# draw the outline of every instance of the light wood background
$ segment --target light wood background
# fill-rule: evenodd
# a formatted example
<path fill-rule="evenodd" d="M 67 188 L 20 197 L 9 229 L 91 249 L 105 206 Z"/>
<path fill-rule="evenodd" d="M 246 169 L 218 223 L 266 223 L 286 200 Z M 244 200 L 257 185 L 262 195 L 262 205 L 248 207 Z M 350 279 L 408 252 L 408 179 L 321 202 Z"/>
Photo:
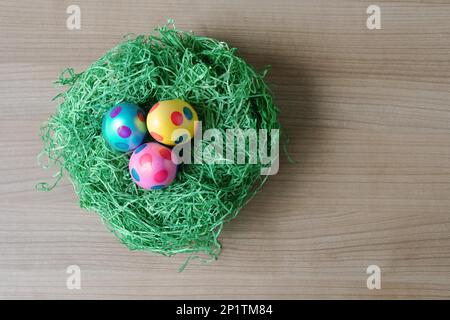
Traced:
<path fill-rule="evenodd" d="M 0 6 L 0 155 L 0 298 L 262 298 L 274 299 L 316 298 L 450 298 L 450 3 L 446 1 L 338 1 L 308 0 L 276 1 L 206 0 L 64 1 L 2 0 Z M 36 158 L 42 147 L 38 134 L 40 125 L 55 111 L 56 103 L 50 99 L 59 92 L 51 83 L 63 69 L 70 65 L 80 72 L 128 33 L 146 33 L 154 27 L 165 23 L 167 18 L 174 18 L 178 27 L 223 40 L 238 48 L 240 55 L 259 68 L 270 63 L 273 67 L 269 77 L 281 111 L 281 121 L 291 135 L 289 150 L 298 163 L 290 164 L 283 157 L 279 174 L 271 178 L 263 190 L 222 233 L 223 252 L 219 260 L 207 266 L 195 261 L 182 273 L 176 272 L 185 257 L 168 258 L 140 252 L 129 252 L 103 226 L 96 215 L 81 210 L 69 181 L 65 180 L 51 193 L 36 193 L 34 186 L 52 175 L 37 167 Z M 382 29 L 371 31 L 366 28 L 366 9 L 371 3 L 381 6 Z M 66 9 L 71 3 L 81 6 L 81 31 L 71 31 L 66 28 Z M 67 290 L 66 285 L 66 267 L 77 264 L 82 270 L 82 290 Z M 373 263 L 381 267 L 382 290 L 368 290 L 366 268 Z"/>

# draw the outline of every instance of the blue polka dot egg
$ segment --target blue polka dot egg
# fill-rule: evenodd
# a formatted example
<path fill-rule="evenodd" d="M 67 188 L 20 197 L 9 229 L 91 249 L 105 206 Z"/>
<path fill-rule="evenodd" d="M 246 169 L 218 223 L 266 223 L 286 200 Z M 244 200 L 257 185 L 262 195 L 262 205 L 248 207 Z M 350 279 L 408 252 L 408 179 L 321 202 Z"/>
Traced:
<path fill-rule="evenodd" d="M 102 123 L 102 134 L 106 142 L 114 150 L 124 152 L 133 150 L 142 144 L 147 133 L 146 120 L 145 114 L 141 108 L 135 104 L 131 103 L 123 102 L 114 106 L 104 115 Z"/>

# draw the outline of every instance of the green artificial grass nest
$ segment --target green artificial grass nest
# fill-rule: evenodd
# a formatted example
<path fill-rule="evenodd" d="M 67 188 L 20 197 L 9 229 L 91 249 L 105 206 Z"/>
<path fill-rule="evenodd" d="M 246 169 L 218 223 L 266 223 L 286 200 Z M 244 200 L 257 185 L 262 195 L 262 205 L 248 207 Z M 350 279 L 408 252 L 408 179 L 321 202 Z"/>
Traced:
<path fill-rule="evenodd" d="M 266 70 L 260 73 L 235 54 L 237 50 L 220 41 L 178 30 L 171 23 L 158 28 L 150 35 L 128 36 L 124 42 L 113 48 L 83 72 L 77 74 L 70 68 L 64 71 L 57 82 L 68 89 L 54 98 L 62 98 L 57 111 L 42 128 L 43 154 L 48 157 L 50 166 L 55 165 L 59 168 L 55 184 L 39 183 L 38 190 L 52 190 L 65 171 L 69 174 L 82 208 L 96 212 L 107 226 L 129 249 L 150 251 L 165 255 L 173 255 L 179 253 L 205 253 L 214 258 L 219 254 L 221 248 L 218 238 L 225 222 L 235 217 L 246 202 L 251 199 L 268 178 L 261 175 L 262 164 L 182 164 L 173 184 L 163 190 L 149 191 L 141 189 L 132 182 L 128 170 L 129 153 L 118 153 L 110 151 L 101 135 L 101 121 L 104 114 L 111 106 L 122 101 L 127 101 L 148 107 L 161 100 L 180 98 L 195 106 L 203 125 L 203 129 L 215 128 L 222 132 L 229 128 L 279 129 L 278 112 L 264 78 Z"/>

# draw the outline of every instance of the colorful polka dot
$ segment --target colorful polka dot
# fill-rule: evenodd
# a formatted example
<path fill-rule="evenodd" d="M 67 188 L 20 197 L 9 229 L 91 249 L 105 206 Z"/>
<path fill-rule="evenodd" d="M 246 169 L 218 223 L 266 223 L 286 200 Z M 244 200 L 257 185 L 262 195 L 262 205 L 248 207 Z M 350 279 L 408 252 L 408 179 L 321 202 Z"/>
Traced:
<path fill-rule="evenodd" d="M 151 154 L 147 153 L 143 155 L 142 155 L 139 160 L 139 164 L 141 165 L 143 169 L 150 169 L 152 166 L 152 158 Z"/>
<path fill-rule="evenodd" d="M 159 183 L 160 183 L 166 180 L 166 179 L 168 175 L 168 174 L 167 170 L 161 170 L 157 172 L 154 176 L 154 180 Z"/>
<path fill-rule="evenodd" d="M 113 109 L 110 113 L 110 117 L 113 118 L 115 117 L 121 112 L 122 108 L 121 106 L 117 106 L 117 107 Z"/>
<path fill-rule="evenodd" d="M 174 125 L 179 126 L 183 123 L 183 116 L 180 112 L 176 111 L 173 111 L 171 115 L 171 120 Z"/>
<path fill-rule="evenodd" d="M 165 185 L 156 185 L 151 188 L 153 190 L 159 190 L 165 187 Z"/>
<path fill-rule="evenodd" d="M 154 132 L 150 132 L 151 136 L 156 140 L 159 141 L 163 141 L 163 137 L 160 135 Z"/>
<path fill-rule="evenodd" d="M 140 121 L 145 122 L 145 118 L 144 114 L 140 111 L 139 112 L 138 110 L 137 115 Z"/>
<path fill-rule="evenodd" d="M 143 144 L 139 146 L 134 152 L 136 154 L 137 154 L 143 150 L 146 146 L 146 144 Z"/>
<path fill-rule="evenodd" d="M 140 179 L 139 175 L 135 169 L 133 168 L 132 167 L 131 173 L 132 177 L 137 181 L 140 181 Z"/>
<path fill-rule="evenodd" d="M 160 156 L 167 160 L 171 160 L 171 154 L 170 150 L 169 150 L 165 148 L 161 148 L 159 151 Z"/>
<path fill-rule="evenodd" d="M 182 142 L 187 139 L 187 136 L 183 134 L 184 135 L 179 136 L 177 140 L 176 139 L 175 144 L 178 144 Z"/>
<path fill-rule="evenodd" d="M 131 134 L 131 129 L 128 127 L 124 125 L 122 126 L 120 126 L 117 130 L 118 133 L 120 137 L 124 138 L 128 138 Z"/>
<path fill-rule="evenodd" d="M 154 106 L 150 109 L 149 113 L 150 113 L 156 109 L 158 107 L 159 103 L 158 101 L 155 105 L 152 105 Z"/>
<path fill-rule="evenodd" d="M 147 132 L 147 128 L 145 122 L 143 122 L 138 118 L 140 117 L 136 117 L 134 122 L 138 130 L 142 132 L 142 133 L 146 133 Z"/>
<path fill-rule="evenodd" d="M 125 151 L 129 149 L 129 148 L 128 144 L 120 142 L 114 144 L 119 150 L 123 150 Z"/>
<path fill-rule="evenodd" d="M 188 120 L 192 120 L 193 116 L 192 111 L 186 106 L 184 107 L 183 108 L 183 112 L 185 116 Z"/>

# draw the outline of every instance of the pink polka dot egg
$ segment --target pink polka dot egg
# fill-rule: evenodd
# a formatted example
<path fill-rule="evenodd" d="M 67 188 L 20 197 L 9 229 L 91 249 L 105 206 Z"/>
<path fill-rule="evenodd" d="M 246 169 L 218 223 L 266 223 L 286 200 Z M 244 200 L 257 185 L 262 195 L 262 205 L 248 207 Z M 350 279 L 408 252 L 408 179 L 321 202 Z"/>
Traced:
<path fill-rule="evenodd" d="M 190 140 L 194 136 L 197 126 L 198 117 L 197 113 L 189 103 L 180 99 L 176 99 L 174 100 L 168 100 L 160 101 L 151 108 L 147 116 L 147 127 L 150 134 L 155 140 L 166 145 L 173 146 L 177 144 L 184 143 Z"/>
<path fill-rule="evenodd" d="M 171 149 L 165 146 L 152 142 L 151 142 L 140 145 L 131 155 L 129 162 L 129 170 L 132 180 L 139 186 L 144 189 L 151 190 L 156 190 L 164 188 L 171 184 L 176 177 L 177 165 L 172 160 L 172 156 Z"/>

